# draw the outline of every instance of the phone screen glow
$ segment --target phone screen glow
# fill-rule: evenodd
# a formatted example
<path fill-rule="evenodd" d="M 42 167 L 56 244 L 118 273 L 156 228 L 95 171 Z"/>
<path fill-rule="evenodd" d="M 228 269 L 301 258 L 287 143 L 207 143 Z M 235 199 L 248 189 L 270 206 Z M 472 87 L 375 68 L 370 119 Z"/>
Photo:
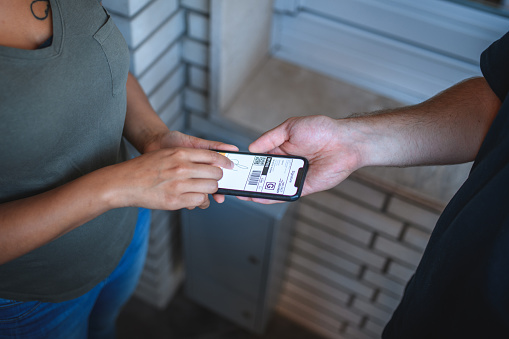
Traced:
<path fill-rule="evenodd" d="M 220 152 L 223 155 L 229 158 L 234 164 L 234 169 L 223 169 L 223 176 L 218 183 L 219 188 L 226 189 L 254 192 L 292 196 L 296 194 L 299 188 L 294 185 L 299 169 L 305 165 L 303 159 L 296 159 L 280 157 L 268 155 L 256 155 Z"/>

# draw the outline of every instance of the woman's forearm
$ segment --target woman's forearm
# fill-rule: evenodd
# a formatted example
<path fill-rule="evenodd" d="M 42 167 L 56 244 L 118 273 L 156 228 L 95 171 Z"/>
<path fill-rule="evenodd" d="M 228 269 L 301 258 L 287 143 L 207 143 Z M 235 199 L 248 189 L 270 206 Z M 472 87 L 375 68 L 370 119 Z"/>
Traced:
<path fill-rule="evenodd" d="M 103 173 L 98 171 L 80 178 L 50 191 L 27 198 L 0 204 L 0 264 L 7 262 L 47 243 L 55 239 L 94 218 L 112 208 L 116 207 L 111 195 L 112 179 Z"/>
<path fill-rule="evenodd" d="M 222 176 L 221 168 L 233 168 L 230 160 L 216 152 L 201 149 L 179 148 L 167 148 L 148 153 L 127 161 L 99 169 L 52 190 L 27 198 L 0 204 L 0 264 L 16 258 L 53 240 L 111 209 L 130 206 L 167 210 L 200 207 L 205 208 L 209 205 L 208 195 L 217 192 L 217 182 Z"/>
<path fill-rule="evenodd" d="M 155 142 L 157 143 L 157 138 L 168 132 L 168 128 L 153 109 L 150 104 L 148 99 L 141 86 L 133 75 L 129 72 L 127 83 L 127 110 L 123 134 L 140 153 L 144 153 L 151 150 L 150 145 Z"/>

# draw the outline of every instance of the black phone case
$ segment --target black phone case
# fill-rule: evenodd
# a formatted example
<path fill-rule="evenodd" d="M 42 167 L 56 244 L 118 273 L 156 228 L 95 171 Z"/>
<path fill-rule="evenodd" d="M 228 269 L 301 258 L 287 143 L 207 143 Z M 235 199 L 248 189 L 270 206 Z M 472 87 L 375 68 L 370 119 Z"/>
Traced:
<path fill-rule="evenodd" d="M 288 196 L 277 194 L 244 191 L 238 190 L 226 189 L 218 188 L 217 194 L 240 196 L 255 198 L 269 199 L 273 200 L 286 201 L 296 201 L 301 195 L 309 164 L 308 160 L 306 158 L 299 156 L 294 156 L 280 155 L 259 153 L 241 152 L 226 151 L 218 150 L 213 151 L 227 153 L 244 154 L 253 155 L 278 157 L 283 158 L 298 159 L 302 159 L 304 162 L 304 166 L 299 169 L 297 176 L 296 183 L 298 183 L 298 189 L 296 194 L 292 196 Z"/>

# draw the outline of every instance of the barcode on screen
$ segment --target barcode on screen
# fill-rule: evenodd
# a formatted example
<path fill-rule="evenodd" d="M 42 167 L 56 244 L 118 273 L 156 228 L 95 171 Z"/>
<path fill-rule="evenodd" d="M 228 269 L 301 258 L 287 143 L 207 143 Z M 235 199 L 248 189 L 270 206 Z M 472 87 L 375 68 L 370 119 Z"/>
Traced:
<path fill-rule="evenodd" d="M 257 156 L 254 158 L 253 165 L 258 166 L 262 166 L 266 163 L 265 162 L 266 157 L 261 156 Z"/>
<path fill-rule="evenodd" d="M 259 181 L 261 175 L 261 171 L 252 171 L 248 179 L 248 185 L 258 185 L 258 181 Z"/>

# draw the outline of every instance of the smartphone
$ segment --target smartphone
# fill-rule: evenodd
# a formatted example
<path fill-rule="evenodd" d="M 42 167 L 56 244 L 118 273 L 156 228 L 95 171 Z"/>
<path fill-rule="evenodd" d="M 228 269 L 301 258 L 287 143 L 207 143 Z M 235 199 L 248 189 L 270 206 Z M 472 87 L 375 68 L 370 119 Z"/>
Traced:
<path fill-rule="evenodd" d="M 235 152 L 219 151 L 215 150 L 230 159 L 234 164 L 234 169 L 223 169 L 223 176 L 218 183 L 219 189 L 217 193 L 222 194 L 288 201 L 295 201 L 300 197 L 308 168 L 308 160 L 303 157 L 242 152 Z"/>

